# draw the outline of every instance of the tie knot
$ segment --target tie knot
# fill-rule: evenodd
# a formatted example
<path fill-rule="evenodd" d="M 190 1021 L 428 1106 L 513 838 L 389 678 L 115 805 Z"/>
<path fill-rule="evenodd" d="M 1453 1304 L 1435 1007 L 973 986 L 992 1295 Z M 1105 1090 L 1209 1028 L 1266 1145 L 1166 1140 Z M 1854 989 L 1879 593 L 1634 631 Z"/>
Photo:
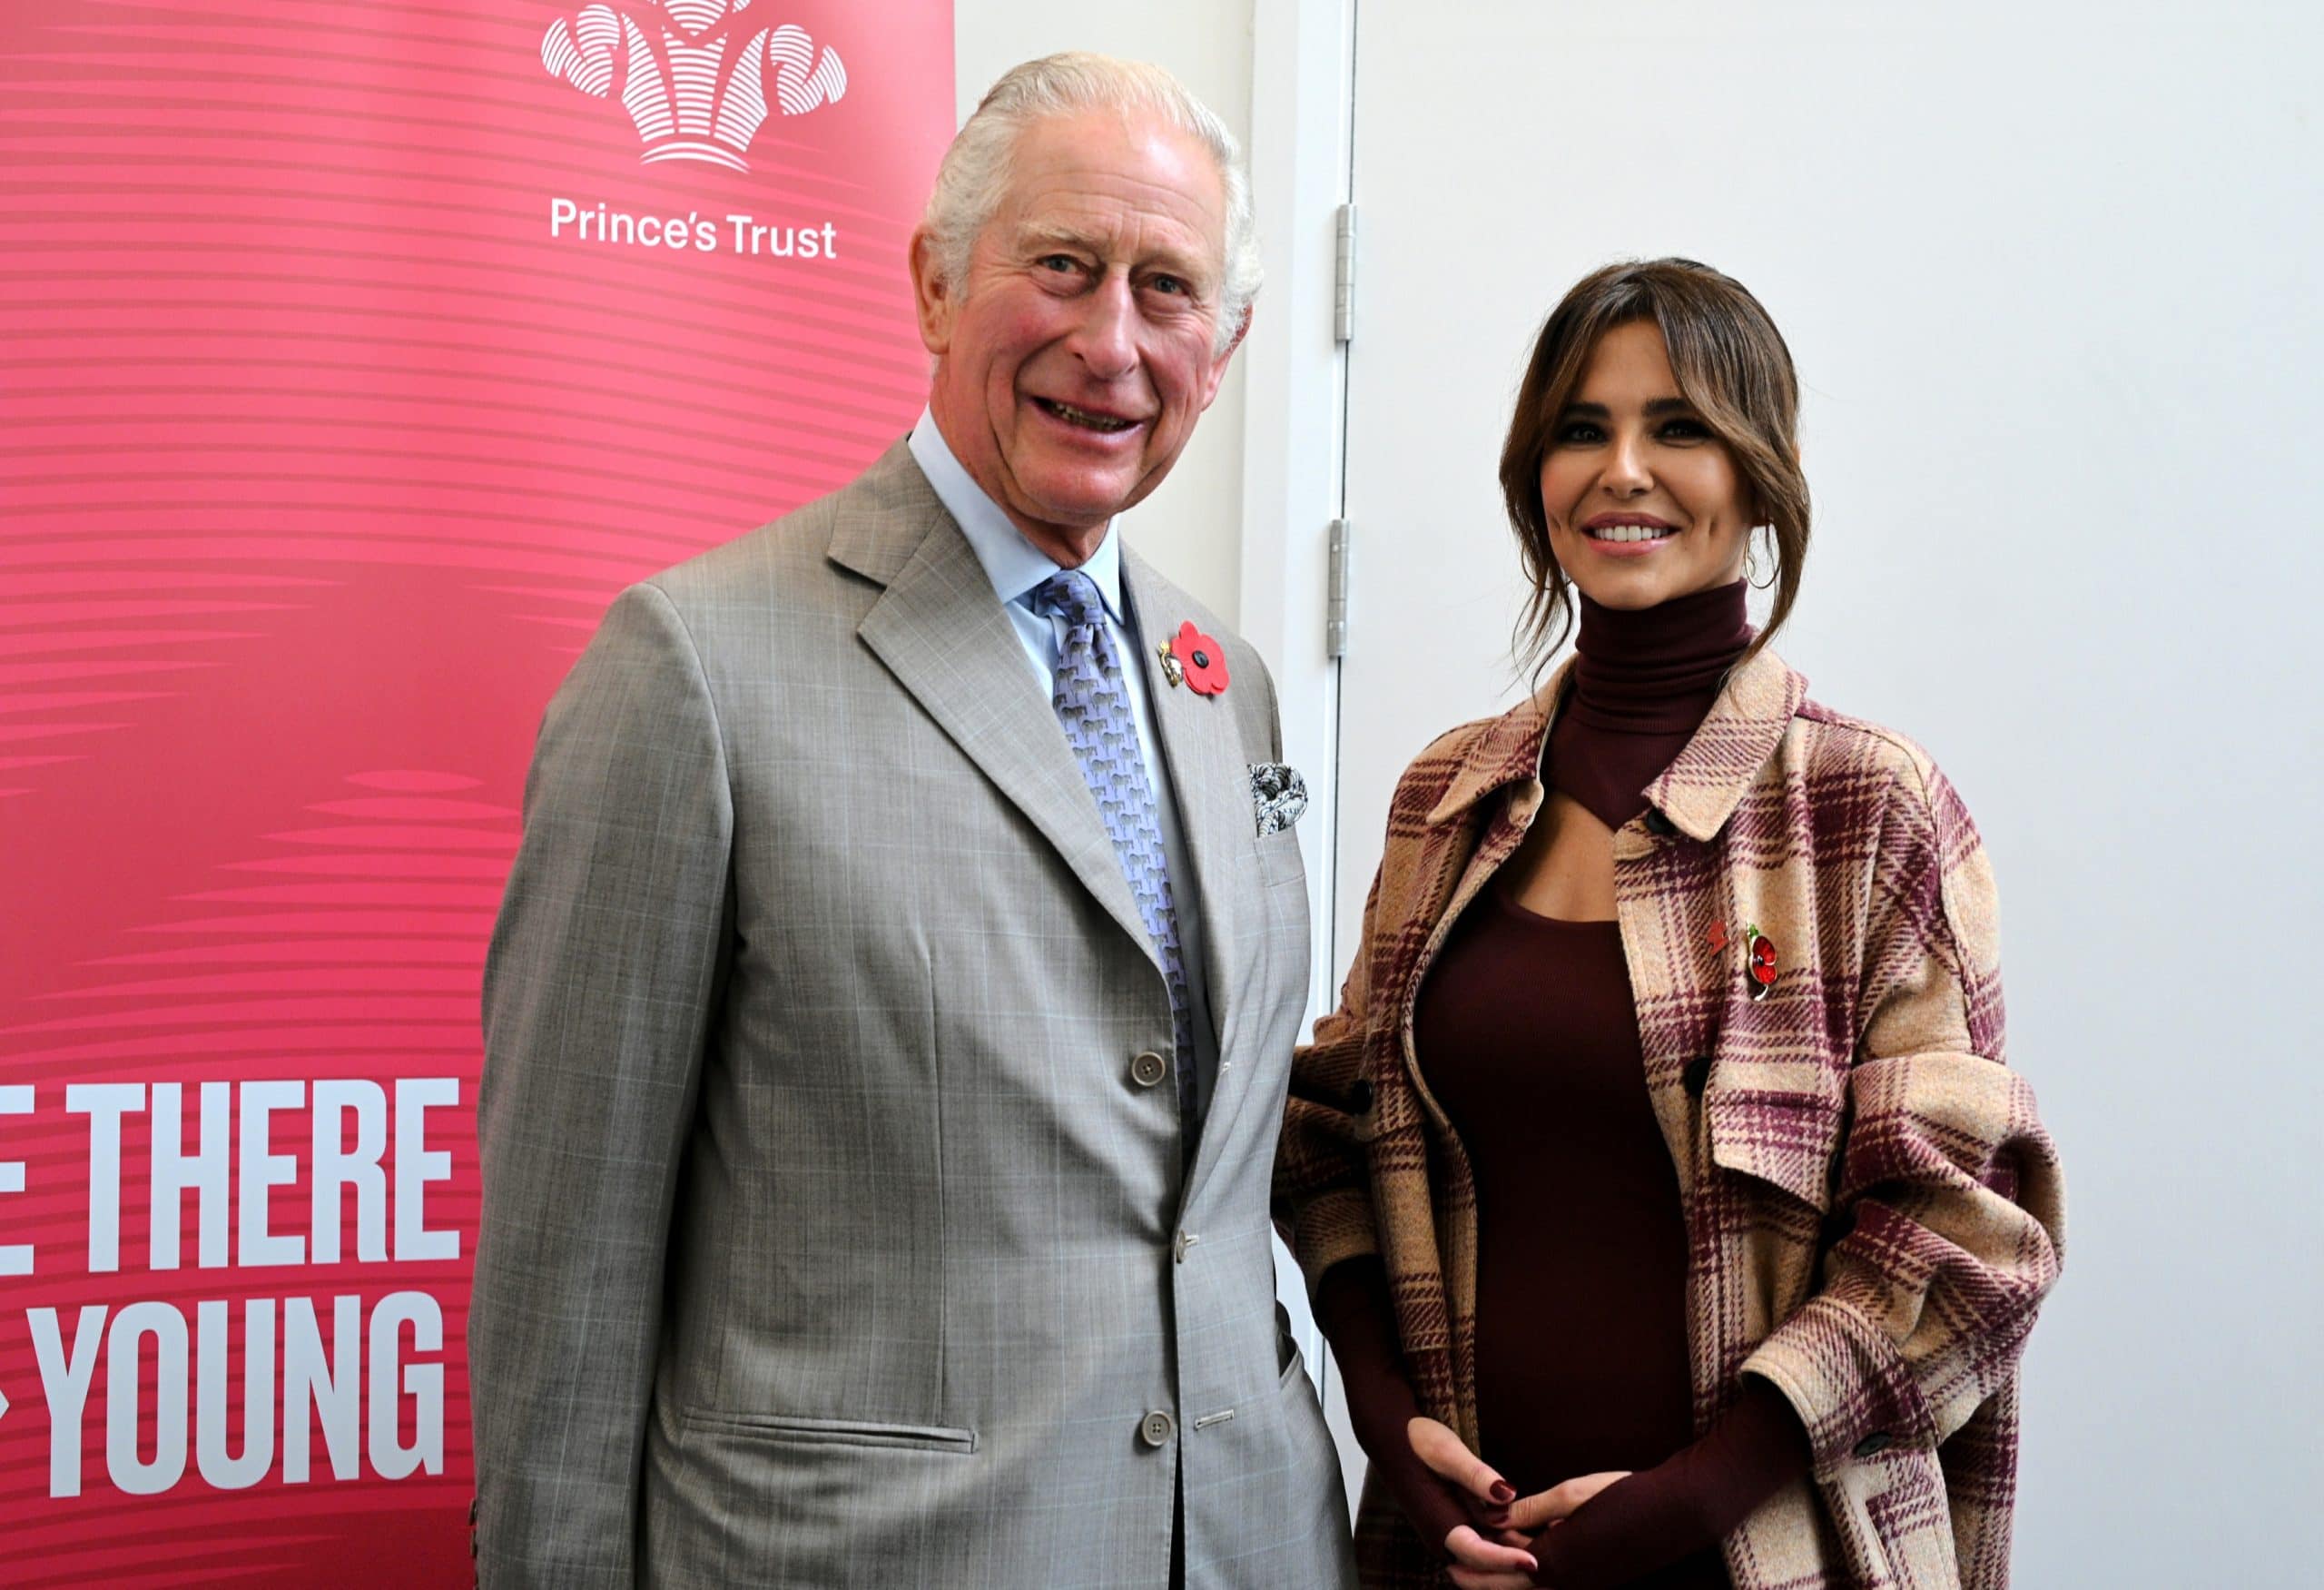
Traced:
<path fill-rule="evenodd" d="M 1080 570 L 1065 570 L 1049 578 L 1036 589 L 1037 604 L 1049 612 L 1062 616 L 1072 625 L 1095 627 L 1101 623 L 1104 610 L 1101 598 L 1093 580 Z"/>

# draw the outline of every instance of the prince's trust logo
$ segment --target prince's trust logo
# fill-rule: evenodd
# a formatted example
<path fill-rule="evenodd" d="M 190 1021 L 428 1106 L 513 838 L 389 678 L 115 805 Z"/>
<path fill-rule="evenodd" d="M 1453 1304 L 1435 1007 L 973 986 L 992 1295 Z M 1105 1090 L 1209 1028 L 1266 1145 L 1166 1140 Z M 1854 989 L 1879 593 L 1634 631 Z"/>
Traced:
<path fill-rule="evenodd" d="M 844 96 L 846 72 L 835 51 L 817 48 L 801 27 L 754 25 L 743 15 L 753 0 L 632 0 L 620 7 L 595 3 L 551 25 L 542 44 L 542 62 L 552 74 L 598 99 L 617 94 L 645 147 L 642 161 L 701 160 L 747 172 L 745 155 L 772 104 L 785 115 L 802 115 Z"/>

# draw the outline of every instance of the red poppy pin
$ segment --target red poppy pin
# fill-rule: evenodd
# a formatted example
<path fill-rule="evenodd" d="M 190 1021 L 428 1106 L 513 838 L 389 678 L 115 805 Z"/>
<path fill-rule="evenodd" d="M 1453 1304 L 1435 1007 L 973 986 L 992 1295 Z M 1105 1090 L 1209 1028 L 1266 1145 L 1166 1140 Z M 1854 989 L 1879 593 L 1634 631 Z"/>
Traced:
<path fill-rule="evenodd" d="M 1777 951 L 1772 941 L 1760 933 L 1755 924 L 1747 924 L 1743 931 L 1747 950 L 1747 973 L 1752 1000 L 1757 1001 L 1764 998 L 1777 977 Z"/>
<path fill-rule="evenodd" d="M 1223 647 L 1216 638 L 1199 631 L 1190 620 L 1182 625 L 1176 637 L 1157 648 L 1165 676 L 1173 686 L 1184 683 L 1199 695 L 1213 696 L 1222 694 L 1228 686 L 1229 676 Z"/>

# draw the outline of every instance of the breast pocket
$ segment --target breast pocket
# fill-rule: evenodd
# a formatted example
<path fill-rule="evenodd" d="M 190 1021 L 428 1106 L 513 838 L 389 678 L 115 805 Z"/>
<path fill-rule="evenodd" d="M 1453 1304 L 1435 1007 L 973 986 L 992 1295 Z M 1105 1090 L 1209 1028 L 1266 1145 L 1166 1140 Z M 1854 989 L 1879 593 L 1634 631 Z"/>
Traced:
<path fill-rule="evenodd" d="M 1823 1214 L 1829 1213 L 1846 1117 L 1845 1100 L 1836 1093 L 1718 1087 L 1716 1072 L 1703 1100 L 1711 1160 L 1716 1165 L 1769 1183 Z"/>
<path fill-rule="evenodd" d="M 1295 828 L 1285 828 L 1272 834 L 1254 836 L 1255 869 L 1264 887 L 1305 887 L 1305 867 Z"/>

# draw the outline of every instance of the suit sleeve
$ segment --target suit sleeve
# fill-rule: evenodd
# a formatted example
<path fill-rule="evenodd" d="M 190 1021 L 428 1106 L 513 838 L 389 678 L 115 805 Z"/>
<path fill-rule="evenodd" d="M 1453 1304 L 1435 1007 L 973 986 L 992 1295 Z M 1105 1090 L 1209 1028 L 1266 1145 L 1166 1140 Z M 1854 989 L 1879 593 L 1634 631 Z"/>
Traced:
<path fill-rule="evenodd" d="M 478 1488 L 477 1556 L 482 1585 L 627 1586 L 633 1583 L 642 1450 L 656 1355 L 665 1264 L 679 1163 L 694 1106 L 701 1056 L 721 993 L 731 929 L 732 802 L 719 727 L 699 659 L 675 607 L 648 584 L 620 597 L 547 712 L 526 789 L 524 835 L 490 946 L 484 985 L 485 1064 L 478 1101 L 483 1208 L 468 1335 Z"/>
<path fill-rule="evenodd" d="M 1338 1011 L 1316 1022 L 1311 1044 L 1295 1049 L 1274 1175 L 1273 1205 L 1278 1231 L 1300 1265 L 1313 1300 L 1325 1271 L 1341 1259 L 1379 1250 L 1373 1230 L 1366 1152 L 1369 1087 L 1359 1085 L 1369 1002 L 1368 953 L 1379 884 L 1376 875 Z M 1254 651 L 1250 666 L 1265 690 L 1271 758 L 1280 761 L 1283 750 L 1274 681 Z"/>
<path fill-rule="evenodd" d="M 1368 1161 L 1373 1091 L 1363 1074 L 1371 1002 L 1369 963 L 1381 884 L 1375 874 L 1356 939 L 1356 951 L 1335 1012 L 1316 1022 L 1311 1043 L 1295 1051 L 1273 1184 L 1277 1223 L 1306 1278 L 1311 1297 L 1332 1265 L 1354 1256 L 1378 1253 Z"/>
<path fill-rule="evenodd" d="M 2014 1395 L 2015 1368 L 2041 1301 L 2060 1273 L 2063 1241 L 2063 1182 L 2055 1148 L 2038 1119 L 2032 1088 L 2005 1064 L 1995 905 L 1991 870 L 1973 823 L 1943 775 L 1916 763 L 1898 771 L 1883 821 L 1867 920 L 1857 1052 L 1849 1084 L 1831 1229 L 1842 1233 L 1827 1250 L 1820 1287 L 1741 1367 L 1781 1389 L 1807 1429 L 1817 1477 L 1893 1442 L 1938 1447 L 1991 1399 Z"/>

